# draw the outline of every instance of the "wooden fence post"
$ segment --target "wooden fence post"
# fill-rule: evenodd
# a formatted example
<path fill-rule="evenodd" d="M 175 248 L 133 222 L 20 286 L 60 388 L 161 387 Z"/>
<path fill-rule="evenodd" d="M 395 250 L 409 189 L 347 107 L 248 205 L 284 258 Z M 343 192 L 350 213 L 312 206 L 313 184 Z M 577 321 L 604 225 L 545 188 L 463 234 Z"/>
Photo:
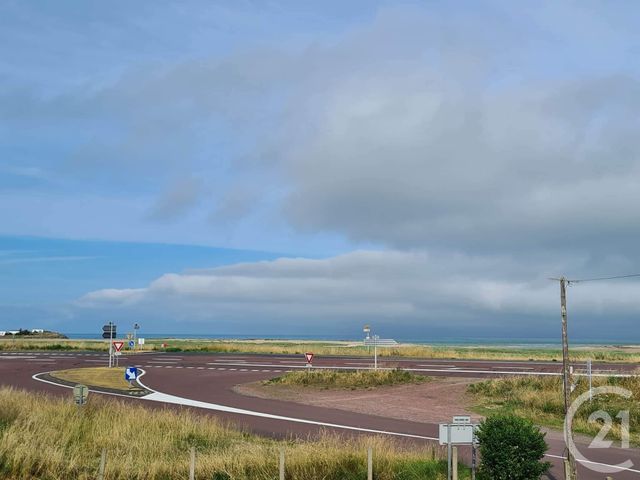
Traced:
<path fill-rule="evenodd" d="M 103 448 L 101 454 L 101 458 L 99 466 L 98 475 L 97 479 L 100 480 L 104 480 L 105 467 L 106 463 L 106 449 Z"/>
<path fill-rule="evenodd" d="M 190 469 L 189 480 L 195 480 L 195 446 L 192 446 L 190 450 Z"/>
<path fill-rule="evenodd" d="M 281 480 L 285 480 L 285 452 L 283 447 L 280 451 L 279 464 L 279 479 Z"/>
<path fill-rule="evenodd" d="M 367 480 L 373 480 L 373 470 L 372 451 L 372 447 L 368 447 L 367 456 Z"/>
<path fill-rule="evenodd" d="M 458 451 L 457 446 L 453 446 L 452 449 L 452 480 L 458 480 Z"/>

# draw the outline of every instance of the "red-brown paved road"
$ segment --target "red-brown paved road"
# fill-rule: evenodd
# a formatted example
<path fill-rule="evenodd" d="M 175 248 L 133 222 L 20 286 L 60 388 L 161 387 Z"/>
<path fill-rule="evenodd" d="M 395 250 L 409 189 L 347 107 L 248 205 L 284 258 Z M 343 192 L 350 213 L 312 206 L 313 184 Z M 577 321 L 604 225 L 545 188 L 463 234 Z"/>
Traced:
<path fill-rule="evenodd" d="M 308 406 L 296 403 L 247 397 L 235 393 L 232 389 L 237 384 L 269 378 L 285 371 L 305 368 L 305 360 L 297 356 L 273 355 L 216 354 L 152 353 L 121 358 L 121 366 L 132 364 L 142 367 L 147 373 L 143 379 L 144 384 L 158 392 L 221 406 L 244 409 L 254 413 L 244 414 L 215 411 L 216 416 L 260 434 L 278 437 L 300 436 L 305 437 L 316 434 L 325 427 L 281 419 L 268 418 L 260 415 L 267 414 L 303 420 L 428 437 L 437 437 L 437 425 L 413 422 L 348 412 L 341 410 Z M 69 395 L 67 389 L 35 381 L 31 377 L 36 373 L 65 368 L 106 365 L 105 354 L 87 352 L 59 353 L 16 353 L 2 352 L 0 356 L 0 385 L 12 385 L 27 389 Z M 384 359 L 378 364 L 383 367 L 400 367 L 429 375 L 488 377 L 511 375 L 554 375 L 559 373 L 560 365 L 550 362 L 509 362 L 406 359 Z M 584 451 L 589 459 L 608 464 L 615 464 L 631 458 L 637 470 L 610 474 L 615 479 L 640 479 L 640 456 L 637 449 L 627 450 L 616 448 L 588 452 L 585 446 Z M 368 368 L 371 364 L 370 360 L 362 357 L 327 357 L 314 359 L 314 368 Z M 604 374 L 627 373 L 638 367 L 626 364 L 594 364 L 594 371 Z M 562 456 L 563 442 L 555 437 L 548 440 L 550 446 L 549 455 Z M 581 479 L 603 479 L 605 475 L 580 466 Z M 551 478 L 561 478 L 560 459 L 551 457 L 555 465 Z M 330 428 L 342 432 L 354 433 L 348 429 Z M 429 441 L 412 439 L 407 441 Z"/>

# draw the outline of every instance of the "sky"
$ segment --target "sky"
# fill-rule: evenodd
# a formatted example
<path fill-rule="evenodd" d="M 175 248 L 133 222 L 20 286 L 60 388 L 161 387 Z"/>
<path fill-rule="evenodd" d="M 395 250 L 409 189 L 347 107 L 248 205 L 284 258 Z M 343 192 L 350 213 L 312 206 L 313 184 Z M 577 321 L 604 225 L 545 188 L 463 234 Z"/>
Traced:
<path fill-rule="evenodd" d="M 140 322 L 147 332 L 262 335 L 333 335 L 356 338 L 368 322 L 383 336 L 426 340 L 441 338 L 557 338 L 560 332 L 558 285 L 548 277 L 586 278 L 640 273 L 640 138 L 640 5 L 632 1 L 355 1 L 345 2 L 251 1 L 25 2 L 6 0 L 0 4 L 0 328 L 45 328 L 69 332 L 99 332 L 103 321 Z M 639 342 L 640 280 L 579 283 L 569 289 L 570 335 L 583 339 Z"/>

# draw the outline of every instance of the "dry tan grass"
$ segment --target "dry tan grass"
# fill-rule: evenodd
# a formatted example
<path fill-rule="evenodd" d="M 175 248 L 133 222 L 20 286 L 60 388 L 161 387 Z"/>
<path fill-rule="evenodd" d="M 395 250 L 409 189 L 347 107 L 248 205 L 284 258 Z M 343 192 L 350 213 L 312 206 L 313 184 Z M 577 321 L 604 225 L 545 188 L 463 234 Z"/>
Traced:
<path fill-rule="evenodd" d="M 476 409 L 479 413 L 488 414 L 492 412 L 510 412 L 530 419 L 537 424 L 561 429 L 564 421 L 564 410 L 562 382 L 561 377 L 533 377 L 527 376 L 490 380 L 474 384 L 469 387 L 469 392 L 474 395 L 477 405 Z M 635 399 L 640 398 L 640 378 L 612 378 L 595 377 L 592 386 L 610 385 L 623 387 L 631 391 L 633 395 L 631 401 L 613 395 L 595 396 L 593 402 L 587 402 L 579 409 L 573 421 L 574 431 L 592 436 L 599 432 L 601 424 L 588 421 L 590 414 L 599 410 L 607 411 L 615 422 L 608 438 L 620 440 L 620 421 L 616 417 L 619 411 L 630 410 L 630 436 L 633 443 L 640 444 L 640 405 Z M 573 379 L 576 384 L 572 399 L 589 390 L 586 377 L 578 377 Z"/>
<path fill-rule="evenodd" d="M 277 478 L 277 461 L 280 448 L 285 448 L 287 460 L 287 480 L 353 480 L 366 478 L 366 448 L 371 445 L 374 450 L 374 469 L 378 480 L 414 480 L 423 479 L 444 480 L 447 468 L 441 450 L 431 445 L 421 447 L 403 448 L 388 438 L 378 437 L 343 438 L 326 434 L 316 440 L 283 442 L 262 438 L 233 429 L 208 416 L 202 416 L 187 410 L 148 410 L 141 406 L 91 395 L 87 406 L 79 408 L 69 400 L 0 388 L 0 477 L 16 479 L 81 480 L 95 478 L 101 451 L 104 447 L 108 453 L 106 476 L 108 480 L 187 479 L 189 450 L 193 445 L 197 450 L 197 479 L 272 480 Z M 469 478 L 465 470 L 462 478 Z"/>
<path fill-rule="evenodd" d="M 124 368 L 93 367 L 95 368 L 82 368 L 66 370 L 62 370 L 51 372 L 50 375 L 59 379 L 89 386 L 103 387 L 123 390 L 130 389 L 130 384 L 124 378 Z"/>

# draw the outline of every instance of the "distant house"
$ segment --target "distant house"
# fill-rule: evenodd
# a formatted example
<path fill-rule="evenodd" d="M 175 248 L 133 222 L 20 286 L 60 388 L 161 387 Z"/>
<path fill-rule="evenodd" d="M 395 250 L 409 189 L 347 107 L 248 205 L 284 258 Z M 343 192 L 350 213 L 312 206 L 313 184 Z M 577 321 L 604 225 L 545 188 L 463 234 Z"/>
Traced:
<path fill-rule="evenodd" d="M 19 330 L 11 330 L 6 333 L 13 335 L 17 335 L 19 332 Z"/>
<path fill-rule="evenodd" d="M 36 328 L 37 329 L 31 329 L 31 333 L 33 334 L 44 333 L 44 329 L 40 329 Z"/>
<path fill-rule="evenodd" d="M 0 331 L 0 336 L 4 336 L 6 335 L 6 331 Z"/>

